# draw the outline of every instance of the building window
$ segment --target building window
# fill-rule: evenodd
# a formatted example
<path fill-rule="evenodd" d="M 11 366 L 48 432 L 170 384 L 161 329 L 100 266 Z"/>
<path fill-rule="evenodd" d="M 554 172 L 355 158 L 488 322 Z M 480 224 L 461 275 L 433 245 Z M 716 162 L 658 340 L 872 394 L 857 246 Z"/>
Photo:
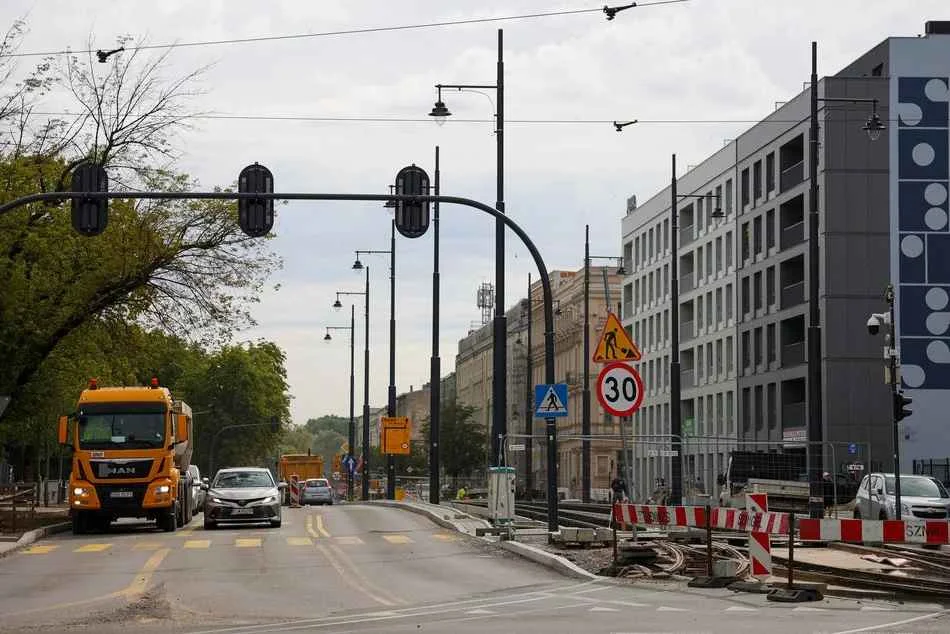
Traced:
<path fill-rule="evenodd" d="M 762 165 L 761 160 L 755 162 L 753 166 L 753 200 L 759 200 L 762 196 Z"/>
<path fill-rule="evenodd" d="M 711 328 L 713 324 L 712 317 L 713 319 L 713 296 L 712 292 L 706 293 L 706 327 Z"/>
<path fill-rule="evenodd" d="M 733 267 L 733 234 L 730 230 L 726 235 L 725 242 L 726 255 L 725 257 L 726 267 Z"/>
<path fill-rule="evenodd" d="M 770 430 L 775 429 L 777 425 L 777 392 L 775 383 L 771 383 L 767 385 L 766 404 L 768 426 Z"/>
<path fill-rule="evenodd" d="M 715 271 L 718 273 L 723 270 L 723 252 L 722 237 L 717 237 L 715 243 Z"/>
<path fill-rule="evenodd" d="M 696 219 L 695 219 L 698 230 L 700 233 L 702 231 L 705 225 L 704 202 L 704 198 L 697 198 L 696 201 Z"/>
<path fill-rule="evenodd" d="M 755 329 L 753 334 L 754 362 L 755 368 L 761 365 L 763 361 L 762 338 L 763 333 L 761 327 Z"/>
<path fill-rule="evenodd" d="M 762 217 L 760 216 L 754 219 L 753 224 L 753 232 L 754 254 L 757 255 L 763 253 L 763 244 L 762 240 L 763 236 L 762 229 Z"/>
<path fill-rule="evenodd" d="M 775 279 L 776 267 L 772 266 L 766 270 L 766 305 L 769 307 L 775 305 L 776 297 Z"/>
<path fill-rule="evenodd" d="M 771 209 L 766 212 L 765 220 L 766 246 L 766 250 L 769 250 L 775 247 L 775 209 Z"/>
<path fill-rule="evenodd" d="M 703 361 L 704 349 L 703 345 L 699 345 L 696 349 L 696 354 L 697 358 L 696 365 L 698 373 L 698 377 L 700 380 L 704 378 L 705 372 L 705 365 Z"/>
<path fill-rule="evenodd" d="M 745 168 L 741 173 L 741 207 L 744 209 L 746 205 L 748 205 L 750 201 L 750 195 L 749 168 Z"/>
<path fill-rule="evenodd" d="M 751 239 L 749 222 L 742 223 L 741 232 L 741 261 L 744 263 L 750 256 L 750 243 Z"/>
<path fill-rule="evenodd" d="M 703 270 L 703 259 L 702 255 L 703 247 L 701 246 L 696 249 L 696 258 L 695 258 L 697 274 L 697 280 L 700 281 L 704 277 Z"/>
<path fill-rule="evenodd" d="M 706 272 L 707 275 L 710 276 L 714 275 L 714 271 L 712 267 L 713 262 L 712 255 L 713 243 L 708 243 L 705 248 Z"/>
<path fill-rule="evenodd" d="M 668 252 L 669 250 L 670 224 L 668 219 L 663 221 L 663 246 L 664 252 Z"/>
<path fill-rule="evenodd" d="M 651 261 L 654 256 L 654 249 L 653 228 L 649 228 L 647 239 L 648 254 Z"/>
<path fill-rule="evenodd" d="M 766 338 L 767 360 L 769 364 L 775 362 L 777 357 L 776 342 L 776 327 L 774 323 L 772 324 L 768 324 L 766 330 L 767 334 Z"/>
<path fill-rule="evenodd" d="M 715 366 L 713 352 L 713 342 L 706 343 L 706 357 L 707 377 L 711 378 L 715 378 Z"/>
<path fill-rule="evenodd" d="M 716 289 L 715 301 L 716 319 L 716 324 L 722 323 L 723 311 L 723 293 L 722 286 Z"/>
<path fill-rule="evenodd" d="M 669 265 L 664 265 L 663 270 L 663 291 L 664 297 L 669 296 Z"/>
<path fill-rule="evenodd" d="M 762 272 L 761 271 L 754 273 L 753 284 L 754 309 L 759 311 L 762 307 Z"/>
<path fill-rule="evenodd" d="M 749 313 L 751 304 L 750 277 L 742 277 L 741 298 L 742 315 L 745 315 Z"/>
<path fill-rule="evenodd" d="M 725 212 L 727 215 L 733 212 L 733 183 L 731 179 L 727 179 L 725 187 Z"/>
<path fill-rule="evenodd" d="M 716 361 L 715 365 L 717 374 L 722 374 L 724 368 L 723 357 L 723 339 L 717 339 L 716 344 Z M 720 411 L 721 409 L 721 402 L 720 404 Z"/>
<path fill-rule="evenodd" d="M 670 321 L 669 310 L 664 310 L 663 317 L 663 324 L 664 342 L 669 341 L 669 325 Z"/>
<path fill-rule="evenodd" d="M 742 416 L 742 427 L 744 433 L 749 433 L 751 430 L 751 388 L 743 388 L 742 393 L 742 405 L 743 409 Z"/>
<path fill-rule="evenodd" d="M 755 427 L 757 431 L 762 430 L 764 425 L 763 408 L 763 385 L 757 385 L 754 389 L 754 411 L 753 415 L 755 420 Z"/>
<path fill-rule="evenodd" d="M 746 331 L 742 333 L 742 365 L 743 369 L 748 369 L 751 365 L 751 331 Z"/>
<path fill-rule="evenodd" d="M 766 156 L 766 166 L 765 170 L 766 190 L 767 194 L 773 192 L 775 189 L 775 156 L 773 151 Z"/>
<path fill-rule="evenodd" d="M 734 429 L 734 394 L 731 390 L 725 393 L 726 408 L 725 406 L 727 426 L 727 433 L 733 433 Z"/>
<path fill-rule="evenodd" d="M 729 283 L 726 287 L 725 309 L 726 311 L 726 319 L 729 320 L 733 319 L 734 296 L 733 295 L 733 285 Z"/>
<path fill-rule="evenodd" d="M 696 324 L 697 328 L 701 327 L 703 323 L 703 299 L 702 294 L 696 298 L 695 302 L 696 310 Z"/>

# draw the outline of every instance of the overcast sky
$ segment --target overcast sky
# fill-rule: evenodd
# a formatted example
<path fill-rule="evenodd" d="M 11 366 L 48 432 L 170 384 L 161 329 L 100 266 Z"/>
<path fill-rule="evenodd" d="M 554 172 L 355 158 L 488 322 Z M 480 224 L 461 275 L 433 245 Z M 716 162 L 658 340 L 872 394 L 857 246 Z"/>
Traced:
<path fill-rule="evenodd" d="M 590 223 L 593 254 L 620 255 L 620 221 L 630 194 L 645 200 L 669 182 L 669 155 L 676 151 L 681 166 L 697 163 L 801 89 L 810 72 L 810 41 L 819 42 L 819 73 L 831 74 L 889 35 L 919 35 L 926 19 L 950 19 L 947 0 L 693 0 L 681 3 L 633 8 L 608 23 L 600 12 L 474 24 L 221 45 L 180 47 L 172 52 L 169 76 L 209 64 L 193 109 L 221 114 L 407 119 L 415 121 L 343 121 L 203 120 L 178 140 L 183 152 L 180 166 L 207 187 L 231 185 L 242 167 L 257 160 L 273 170 L 277 191 L 386 193 L 400 167 L 416 162 L 432 175 L 434 146 L 441 145 L 442 193 L 495 202 L 495 144 L 489 99 L 476 93 L 447 93 L 442 96 L 456 119 L 439 128 L 426 117 L 435 99 L 434 83 L 495 83 L 497 28 L 505 29 L 506 209 L 537 243 L 549 269 L 578 269 L 583 263 L 583 224 Z M 121 34 L 158 44 L 323 32 L 597 8 L 604 3 L 564 0 L 169 0 L 151 1 L 1 0 L 3 26 L 24 17 L 30 30 L 21 51 L 83 50 L 91 33 L 96 47 L 109 48 Z M 351 268 L 355 249 L 389 249 L 389 212 L 377 203 L 291 204 L 280 207 L 273 246 L 286 265 L 272 280 L 281 290 L 268 292 L 254 311 L 260 326 L 237 335 L 240 340 L 264 338 L 276 341 L 286 351 L 294 421 L 348 410 L 349 355 L 346 332 L 338 332 L 330 345 L 323 341 L 325 325 L 348 325 L 349 307 L 337 313 L 331 307 L 337 290 L 362 290 L 363 277 Z M 480 283 L 494 281 L 493 222 L 471 209 L 443 206 L 441 348 L 444 373 L 452 371 L 458 341 L 481 316 L 474 297 Z M 397 389 L 401 392 L 428 381 L 431 334 L 431 235 L 397 242 Z M 385 405 L 388 380 L 388 259 L 366 255 L 371 271 L 371 404 Z M 509 233 L 507 256 L 507 305 L 522 297 L 531 265 L 527 252 Z M 362 299 L 357 301 L 357 416 L 362 404 Z M 642 121 L 618 135 L 608 121 L 635 119 Z M 579 120 L 575 123 L 545 123 L 538 120 Z"/>

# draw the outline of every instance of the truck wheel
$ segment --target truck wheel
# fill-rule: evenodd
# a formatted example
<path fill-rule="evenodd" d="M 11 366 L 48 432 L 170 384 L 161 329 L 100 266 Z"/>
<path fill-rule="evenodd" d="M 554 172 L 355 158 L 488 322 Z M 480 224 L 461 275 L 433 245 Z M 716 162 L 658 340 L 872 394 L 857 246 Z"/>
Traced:
<path fill-rule="evenodd" d="M 178 512 L 177 503 L 160 515 L 158 523 L 161 529 L 166 532 L 174 532 L 177 527 Z"/>
<path fill-rule="evenodd" d="M 75 535 L 80 535 L 85 533 L 87 529 L 86 513 L 79 511 L 75 511 L 72 515 L 71 522 L 72 520 L 72 533 Z"/>

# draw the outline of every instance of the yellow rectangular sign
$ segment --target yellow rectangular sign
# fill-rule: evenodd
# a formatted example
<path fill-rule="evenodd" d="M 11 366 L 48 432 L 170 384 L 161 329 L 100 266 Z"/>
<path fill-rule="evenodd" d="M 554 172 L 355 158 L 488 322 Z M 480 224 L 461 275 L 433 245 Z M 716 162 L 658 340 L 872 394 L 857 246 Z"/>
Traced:
<path fill-rule="evenodd" d="M 382 450 L 384 454 L 407 455 L 411 453 L 410 443 L 411 425 L 408 417 L 382 417 Z"/>

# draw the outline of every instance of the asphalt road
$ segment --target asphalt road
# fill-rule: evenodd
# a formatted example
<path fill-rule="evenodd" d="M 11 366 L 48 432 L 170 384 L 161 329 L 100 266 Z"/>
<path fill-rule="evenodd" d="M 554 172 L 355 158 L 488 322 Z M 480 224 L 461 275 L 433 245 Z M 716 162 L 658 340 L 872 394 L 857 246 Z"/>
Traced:
<path fill-rule="evenodd" d="M 148 526 L 125 523 L 106 535 L 59 535 L 0 560 L 0 632 L 126 631 L 133 626 L 138 634 L 186 632 L 261 634 L 268 632 L 520 632 L 549 634 L 559 632 L 766 632 L 772 634 L 810 632 L 950 632 L 950 615 L 934 604 L 899 605 L 833 600 L 802 606 L 770 604 L 760 595 L 737 595 L 725 590 L 685 590 L 681 586 L 625 585 L 569 579 L 477 540 L 442 529 L 423 517 L 402 510 L 368 504 L 285 510 L 283 528 L 227 527 L 205 532 L 199 518 L 177 534 L 157 533 Z"/>

